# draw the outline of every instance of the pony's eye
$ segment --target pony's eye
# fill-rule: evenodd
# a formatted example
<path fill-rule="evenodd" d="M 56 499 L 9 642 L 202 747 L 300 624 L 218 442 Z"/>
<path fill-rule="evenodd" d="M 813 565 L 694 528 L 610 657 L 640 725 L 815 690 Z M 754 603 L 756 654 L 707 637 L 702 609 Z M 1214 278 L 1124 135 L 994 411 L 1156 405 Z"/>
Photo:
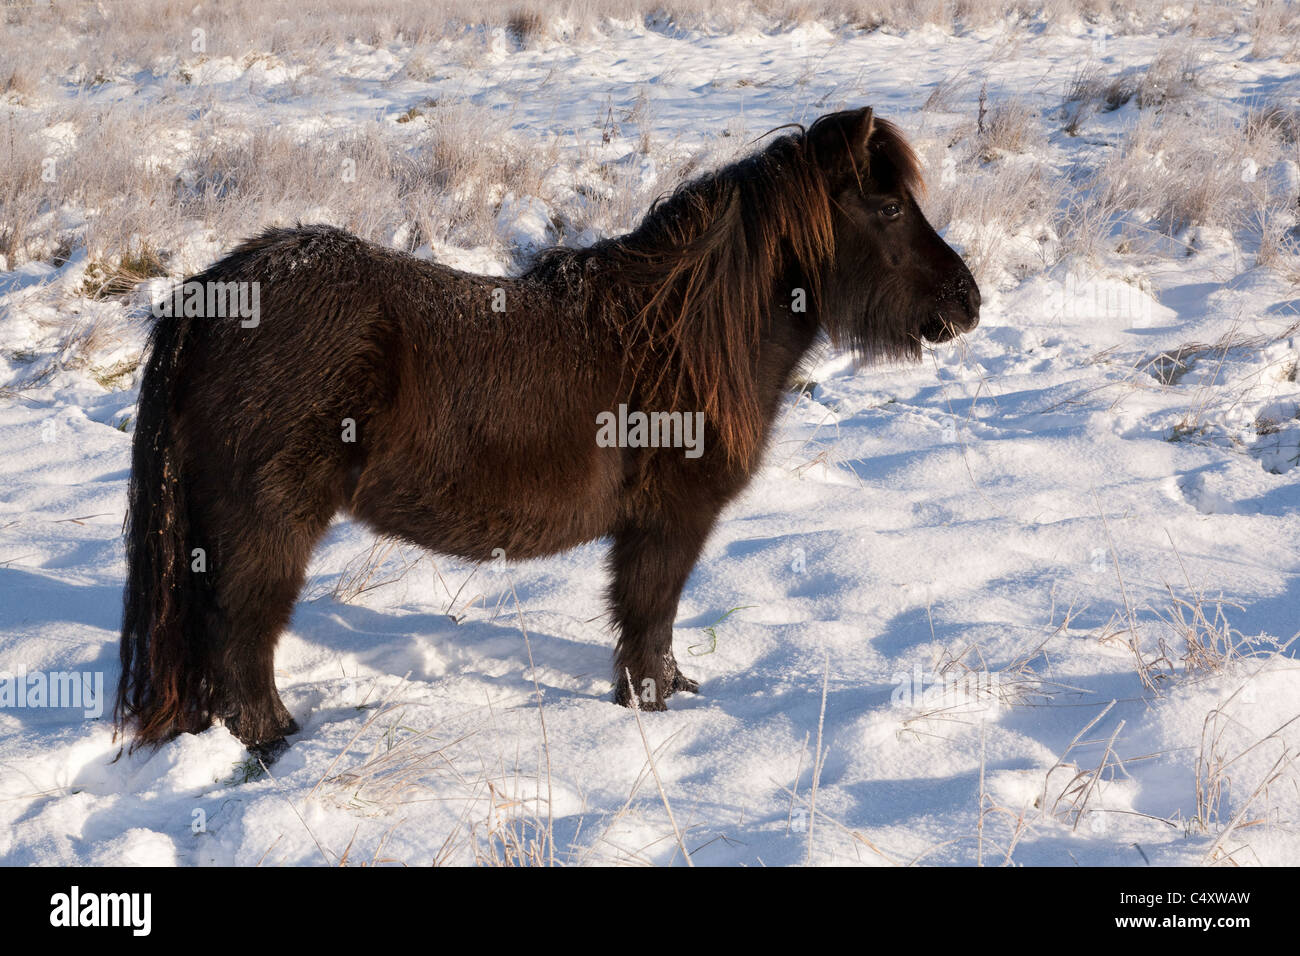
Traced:
<path fill-rule="evenodd" d="M 880 210 L 881 215 L 888 220 L 897 219 L 902 213 L 902 208 L 900 204 L 896 202 L 890 202 L 883 206 Z"/>

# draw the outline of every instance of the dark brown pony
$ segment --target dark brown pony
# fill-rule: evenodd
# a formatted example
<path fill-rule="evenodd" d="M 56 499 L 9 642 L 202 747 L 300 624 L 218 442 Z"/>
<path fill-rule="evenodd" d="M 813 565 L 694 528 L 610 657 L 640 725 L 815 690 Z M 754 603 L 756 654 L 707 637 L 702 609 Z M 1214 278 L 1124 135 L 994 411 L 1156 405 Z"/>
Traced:
<path fill-rule="evenodd" d="M 820 334 L 865 356 L 920 357 L 924 341 L 942 342 L 977 325 L 980 298 L 970 271 L 927 223 L 913 197 L 922 185 L 917 159 L 896 127 L 863 109 L 829 115 L 773 141 L 758 153 L 688 184 L 654 205 L 634 232 L 584 249 L 549 249 L 518 279 L 463 274 L 322 226 L 269 230 L 186 283 L 188 289 L 257 284 L 259 308 L 254 319 L 219 318 L 211 305 L 156 322 L 141 385 L 129 493 L 126 584 L 117 719 L 140 743 L 157 744 L 180 732 L 200 732 L 219 717 L 243 743 L 274 755 L 297 726 L 277 695 L 272 662 L 315 546 L 340 509 L 373 529 L 432 550 L 482 562 L 501 548 L 510 560 L 546 556 L 601 537 L 611 540 L 609 600 L 617 633 L 614 699 L 658 710 L 675 690 L 698 691 L 673 658 L 672 631 L 679 595 L 722 508 L 748 483 L 759 462 L 791 377 Z M 598 415 L 630 412 L 703 414 L 703 445 L 694 452 L 627 439 L 622 448 L 598 441 Z"/>

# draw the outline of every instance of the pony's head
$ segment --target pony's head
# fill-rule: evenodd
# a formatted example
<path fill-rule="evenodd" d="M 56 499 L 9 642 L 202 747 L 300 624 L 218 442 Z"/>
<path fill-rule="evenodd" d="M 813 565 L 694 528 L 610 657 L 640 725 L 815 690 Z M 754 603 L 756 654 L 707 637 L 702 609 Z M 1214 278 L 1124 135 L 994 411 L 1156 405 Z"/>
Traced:
<path fill-rule="evenodd" d="M 918 160 L 896 125 L 874 117 L 870 107 L 821 116 L 804 134 L 804 147 L 822 173 L 830 208 L 833 242 L 830 262 L 821 277 L 821 322 L 833 341 L 869 356 L 920 356 L 924 342 L 940 343 L 976 328 L 981 298 L 976 282 L 961 257 L 932 229 L 915 200 L 924 187 Z"/>
<path fill-rule="evenodd" d="M 897 128 L 864 109 L 826 115 L 807 127 L 778 137 L 750 156 L 686 183 L 655 202 L 634 231 L 580 250 L 555 249 L 541 255 L 530 273 L 576 290 L 623 335 L 644 401 L 670 408 L 691 404 L 703 410 L 734 459 L 749 463 L 760 448 L 765 425 L 757 385 L 763 373 L 760 340 L 776 321 L 785 333 L 793 326 L 810 343 L 821 330 L 836 344 L 868 357 L 921 357 L 925 342 L 943 342 L 976 327 L 981 296 L 969 269 L 927 222 L 914 197 L 923 187 L 917 158 Z M 801 310 L 793 304 L 797 292 L 805 304 Z"/>

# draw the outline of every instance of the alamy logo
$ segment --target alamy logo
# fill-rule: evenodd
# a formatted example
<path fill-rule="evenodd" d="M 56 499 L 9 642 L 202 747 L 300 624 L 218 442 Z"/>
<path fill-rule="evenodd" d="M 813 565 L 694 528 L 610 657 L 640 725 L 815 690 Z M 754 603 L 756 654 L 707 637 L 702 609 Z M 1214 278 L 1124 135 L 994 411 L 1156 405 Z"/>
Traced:
<path fill-rule="evenodd" d="M 911 673 L 900 672 L 892 676 L 895 686 L 891 694 L 891 703 L 894 707 L 910 709 L 945 709 L 975 707 L 996 707 L 998 703 L 999 674 L 983 671 L 967 671 L 955 674 L 940 674 L 925 671 L 917 664 Z"/>
<path fill-rule="evenodd" d="M 89 719 L 101 717 L 104 710 L 104 676 L 102 672 L 21 672 L 17 674 L 0 670 L 0 709 L 25 708 L 68 708 L 81 709 L 85 717 Z"/>
<path fill-rule="evenodd" d="M 1139 287 L 1119 279 L 1110 279 L 1089 275 L 1081 275 L 1071 272 L 1066 276 L 1058 294 L 1058 309 L 1062 320 L 1117 323 L 1127 328 L 1150 327 L 1153 323 L 1153 299 Z"/>
<path fill-rule="evenodd" d="M 151 931 L 151 893 L 82 893 L 77 885 L 73 885 L 68 893 L 56 893 L 51 898 L 50 924 L 55 927 L 131 927 L 134 936 L 148 936 Z"/>
<path fill-rule="evenodd" d="M 153 313 L 156 318 L 174 317 L 227 318 L 240 318 L 242 328 L 256 328 L 260 322 L 260 282 L 247 282 L 189 281 L 176 286 L 171 293 L 153 304 Z"/>
<path fill-rule="evenodd" d="M 704 412 L 629 412 L 625 404 L 619 404 L 617 413 L 610 411 L 601 412 L 595 417 L 598 428 L 596 442 L 599 447 L 642 448 L 685 448 L 685 458 L 699 458 L 703 451 Z"/>

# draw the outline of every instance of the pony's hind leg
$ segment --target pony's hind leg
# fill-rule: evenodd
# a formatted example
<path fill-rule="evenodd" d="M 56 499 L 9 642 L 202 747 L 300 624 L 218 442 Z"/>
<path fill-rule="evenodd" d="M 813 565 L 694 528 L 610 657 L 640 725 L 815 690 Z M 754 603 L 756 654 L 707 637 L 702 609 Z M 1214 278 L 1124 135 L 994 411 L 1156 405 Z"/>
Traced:
<path fill-rule="evenodd" d="M 303 586 L 310 555 L 328 524 L 333 510 L 323 499 L 310 508 L 258 509 L 258 514 L 245 513 L 240 537 L 222 548 L 216 586 L 213 629 L 219 637 L 213 650 L 211 670 L 214 697 L 226 726 L 244 745 L 268 761 L 277 757 L 287 745 L 283 739 L 299 729 L 279 697 L 274 676 L 274 655 L 278 638 L 288 624 L 297 596 Z"/>
<path fill-rule="evenodd" d="M 265 757 L 276 758 L 284 747 L 284 738 L 298 730 L 297 725 L 278 695 L 274 674 L 274 654 L 279 635 L 288 622 L 302 579 L 302 573 L 273 576 L 274 570 L 260 563 L 250 568 L 249 573 L 237 575 L 223 591 L 220 628 L 226 638 L 214 664 L 214 684 L 218 691 L 222 717 L 229 730 L 251 750 Z"/>
<path fill-rule="evenodd" d="M 707 521 L 622 528 L 615 533 L 611 556 L 613 567 L 611 594 L 615 622 L 619 629 L 614 675 L 615 701 L 625 706 L 636 705 L 645 710 L 664 710 L 667 698 L 677 691 L 698 692 L 698 683 L 680 673 L 672 648 L 673 625 L 680 595 L 712 525 L 712 515 Z"/>

